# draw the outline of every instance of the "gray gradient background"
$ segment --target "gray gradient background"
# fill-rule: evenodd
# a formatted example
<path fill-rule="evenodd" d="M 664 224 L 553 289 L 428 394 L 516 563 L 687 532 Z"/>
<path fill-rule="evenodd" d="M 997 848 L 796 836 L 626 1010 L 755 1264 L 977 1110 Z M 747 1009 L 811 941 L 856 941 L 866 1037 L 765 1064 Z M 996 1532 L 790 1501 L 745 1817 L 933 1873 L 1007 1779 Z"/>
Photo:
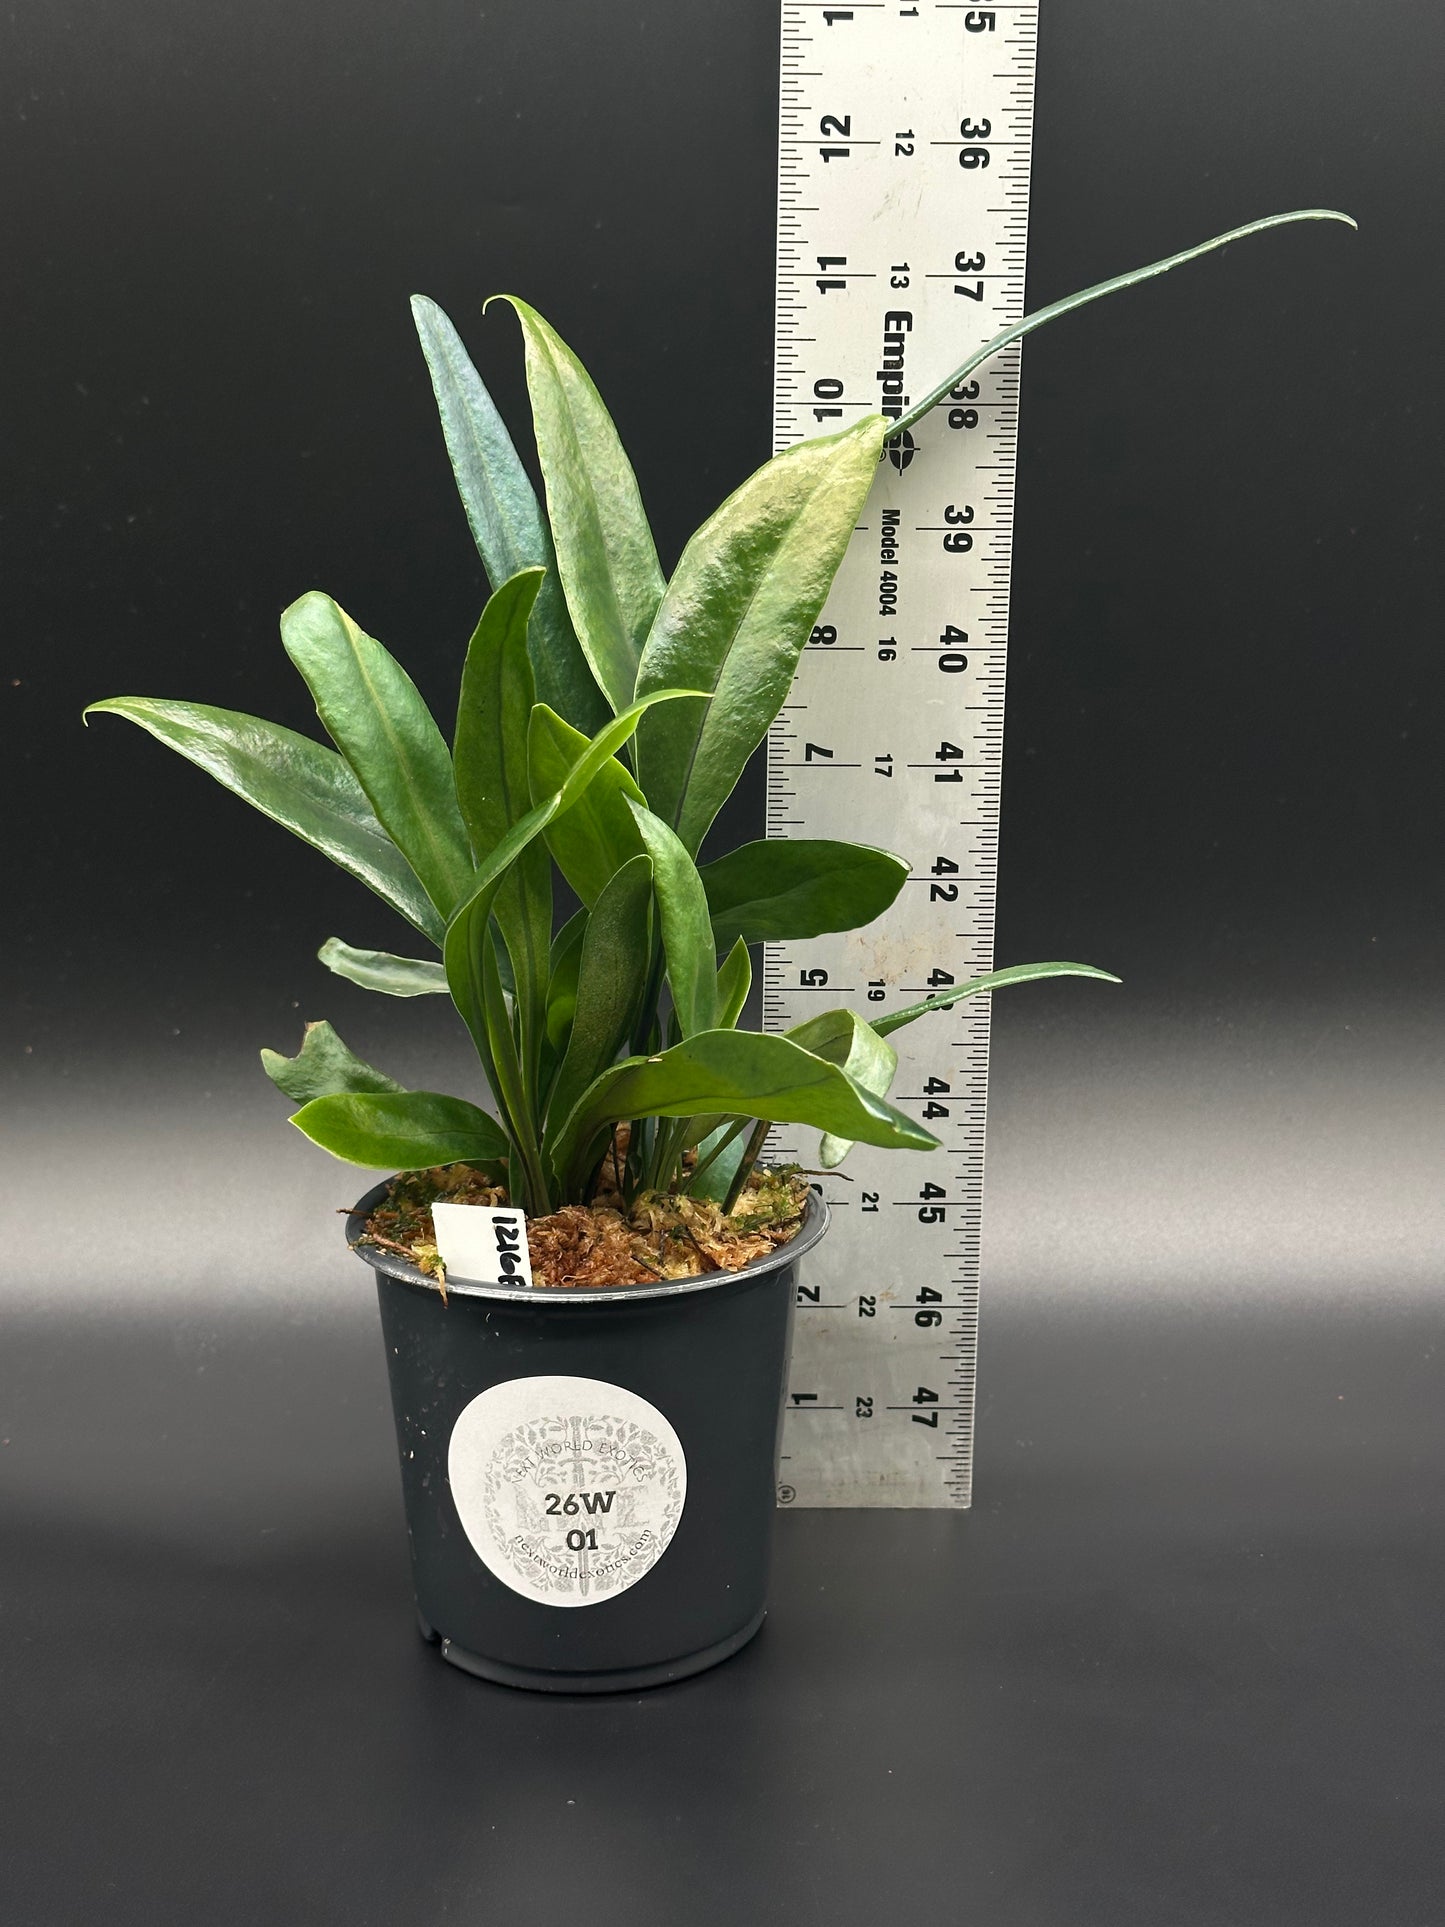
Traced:
<path fill-rule="evenodd" d="M 1073 319 L 1026 345 L 999 914 L 999 961 L 1068 954 L 1115 968 L 1126 987 L 1038 986 L 996 1000 L 977 1510 L 969 1517 L 784 1516 L 773 1620 L 755 1649 L 712 1677 L 638 1702 L 547 1706 L 452 1676 L 412 1639 L 375 1312 L 330 1216 L 355 1181 L 292 1134 L 254 1056 L 324 1014 L 362 1051 L 416 1084 L 455 1085 L 456 1032 L 440 1002 L 369 999 L 311 961 L 325 935 L 388 946 L 402 934 L 367 893 L 118 721 L 79 729 L 82 701 L 122 691 L 208 699 L 312 727 L 274 617 L 302 589 L 324 586 L 397 650 L 444 713 L 481 591 L 405 305 L 419 287 L 453 312 L 521 440 L 525 416 L 514 324 L 475 311 L 494 289 L 523 292 L 584 352 L 632 450 L 665 558 L 769 445 L 776 38 L 775 0 L 378 5 L 19 2 L 0 29 L 4 383 L 3 819 L 9 827 L 0 1264 L 0 1900 L 7 1922 L 549 1920 L 583 1903 L 604 1923 L 952 1917 L 1012 1924 L 1439 1921 L 1442 1033 L 1439 106 L 1445 18 L 1420 0 L 1042 6 L 1029 296 L 1032 304 L 1274 208 L 1333 203 L 1362 226 L 1273 236 Z M 757 788 L 737 799 L 735 830 L 760 823 Z"/>

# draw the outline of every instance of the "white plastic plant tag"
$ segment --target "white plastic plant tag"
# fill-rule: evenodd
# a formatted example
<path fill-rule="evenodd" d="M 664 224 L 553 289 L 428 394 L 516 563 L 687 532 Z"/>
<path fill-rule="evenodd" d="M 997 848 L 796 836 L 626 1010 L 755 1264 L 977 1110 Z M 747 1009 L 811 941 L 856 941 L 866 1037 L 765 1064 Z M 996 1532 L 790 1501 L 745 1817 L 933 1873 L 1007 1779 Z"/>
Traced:
<path fill-rule="evenodd" d="M 526 1234 L 525 1215 L 519 1208 L 441 1203 L 432 1205 L 432 1215 L 438 1249 L 449 1281 L 494 1285 L 532 1286 L 533 1282 Z"/>

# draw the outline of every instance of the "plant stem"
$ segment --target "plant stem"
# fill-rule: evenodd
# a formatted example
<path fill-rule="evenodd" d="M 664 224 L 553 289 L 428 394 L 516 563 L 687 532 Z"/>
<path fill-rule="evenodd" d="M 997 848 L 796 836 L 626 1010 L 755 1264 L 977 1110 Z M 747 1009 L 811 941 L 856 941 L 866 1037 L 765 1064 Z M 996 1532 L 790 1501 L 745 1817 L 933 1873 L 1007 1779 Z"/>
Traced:
<path fill-rule="evenodd" d="M 641 1182 L 645 1169 L 647 1146 L 645 1134 L 647 1120 L 633 1119 L 630 1123 L 628 1150 L 623 1173 L 624 1178 L 623 1197 L 629 1208 L 642 1187 Z"/>
<path fill-rule="evenodd" d="M 667 1162 L 673 1132 L 677 1127 L 672 1121 L 660 1118 L 654 1121 L 652 1141 L 646 1171 L 645 1188 L 652 1191 L 661 1191 L 664 1187 L 664 1172 Z"/>
<path fill-rule="evenodd" d="M 642 1177 L 641 1188 L 645 1191 L 655 1190 L 657 1186 L 657 1170 L 660 1157 L 662 1137 L 665 1127 L 662 1120 L 658 1119 L 653 1121 L 646 1158 L 642 1168 Z"/>
<path fill-rule="evenodd" d="M 532 1133 L 527 1130 L 513 1134 L 523 1168 L 524 1186 L 523 1208 L 528 1216 L 545 1216 L 552 1210 L 551 1187 L 546 1174 L 541 1152 Z"/>
<path fill-rule="evenodd" d="M 670 1191 L 674 1178 L 678 1172 L 689 1120 L 684 1118 L 668 1121 L 660 1134 L 660 1141 L 655 1188 L 660 1191 Z"/>
<path fill-rule="evenodd" d="M 730 1215 L 733 1211 L 762 1150 L 771 1125 L 768 1120 L 756 1120 L 743 1156 L 723 1204 L 724 1215 Z"/>

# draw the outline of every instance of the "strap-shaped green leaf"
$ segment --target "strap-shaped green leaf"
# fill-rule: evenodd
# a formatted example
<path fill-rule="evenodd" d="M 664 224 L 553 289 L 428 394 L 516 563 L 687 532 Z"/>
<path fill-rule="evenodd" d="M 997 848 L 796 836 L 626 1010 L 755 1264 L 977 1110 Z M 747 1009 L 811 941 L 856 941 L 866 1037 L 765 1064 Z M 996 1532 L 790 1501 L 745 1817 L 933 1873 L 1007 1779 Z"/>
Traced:
<path fill-rule="evenodd" d="M 501 1113 L 507 1121 L 517 1155 L 518 1175 L 523 1176 L 522 1201 L 533 1214 L 546 1214 L 554 1204 L 540 1158 L 539 1134 L 536 1119 L 537 1095 L 526 1074 L 498 964 L 497 940 L 489 929 L 482 944 L 482 995 L 489 1049 L 486 1059 Z"/>
<path fill-rule="evenodd" d="M 528 623 L 543 578 L 541 570 L 529 568 L 508 579 L 489 599 L 469 645 L 461 686 L 454 749 L 456 790 L 473 851 L 480 860 L 532 806 L 528 788 L 527 731 L 534 700 L 534 678 L 527 647 Z M 510 958 L 513 989 L 521 1015 L 523 1057 L 535 1068 L 543 1029 L 552 917 L 551 876 L 545 850 L 537 844 L 523 854 L 497 894 L 496 911 Z"/>
<path fill-rule="evenodd" d="M 897 1052 L 867 1023 L 849 1009 L 822 1013 L 785 1033 L 790 1039 L 828 1061 L 840 1065 L 857 1083 L 877 1097 L 886 1097 L 897 1069 Z M 820 1163 L 825 1170 L 840 1164 L 851 1148 L 853 1140 L 824 1132 L 820 1146 Z"/>
<path fill-rule="evenodd" d="M 1181 266 L 1234 241 L 1278 226 L 1305 221 L 1334 221 L 1356 228 L 1357 224 L 1350 216 L 1335 210 L 1316 208 L 1287 212 L 1256 220 L 1148 265 L 1111 278 L 1056 301 L 1010 325 L 978 349 L 889 429 L 890 438 L 918 424 L 952 389 L 1002 348 L 1050 321 L 1081 306 Z"/>
<path fill-rule="evenodd" d="M 548 1042 L 556 1052 L 564 1050 L 576 1009 L 582 945 L 585 939 L 588 912 L 585 908 L 575 913 L 554 936 L 551 948 L 546 1024 Z"/>
<path fill-rule="evenodd" d="M 378 817 L 419 876 L 435 906 L 445 917 L 468 887 L 472 866 L 447 747 L 413 680 L 383 646 L 360 629 L 331 598 L 314 590 L 293 603 L 281 616 L 281 634 L 286 651 L 308 685 L 323 723 L 355 774 Z"/>
<path fill-rule="evenodd" d="M 384 952 L 355 948 L 334 937 L 323 943 L 317 954 L 320 961 L 336 974 L 366 989 L 394 996 L 407 997 L 430 994 L 447 994 L 447 984 L 443 965 L 433 961 L 404 957 Z"/>
<path fill-rule="evenodd" d="M 528 303 L 510 295 L 500 295 L 516 312 L 523 330 L 529 393 L 559 571 L 577 638 L 598 682 L 616 712 L 633 700 L 640 652 L 663 591 L 662 573 L 634 474 L 604 404 L 582 364 L 552 328 Z"/>
<path fill-rule="evenodd" d="M 648 809 L 628 804 L 652 862 L 654 891 L 658 907 L 667 974 L 677 1025 L 682 1038 L 717 1028 L 719 1015 L 716 955 L 704 886 L 689 853 L 671 829 Z"/>
<path fill-rule="evenodd" d="M 686 1187 L 690 1195 L 723 1204 L 728 1196 L 738 1169 L 749 1149 L 749 1118 L 712 1120 L 712 1128 L 702 1136 L 696 1146 L 697 1158 L 696 1174 Z"/>
<path fill-rule="evenodd" d="M 718 1028 L 736 1028 L 746 1003 L 752 980 L 751 962 L 746 941 L 740 935 L 717 972 Z"/>
<path fill-rule="evenodd" d="M 747 942 L 788 941 L 864 927 L 891 905 L 909 874 L 903 859 L 879 849 L 831 840 L 775 839 L 746 843 L 701 868 L 717 945 L 722 950 L 740 936 Z"/>
<path fill-rule="evenodd" d="M 580 801 L 595 778 L 634 733 L 642 716 L 654 705 L 699 694 L 690 690 L 663 690 L 635 702 L 604 726 L 586 745 L 571 766 L 559 790 L 536 804 L 478 864 L 469 893 L 456 908 L 447 930 L 444 952 L 449 981 L 456 997 L 457 984 L 453 977 L 453 962 L 464 924 L 471 926 L 474 936 L 483 928 L 493 909 L 498 885 L 516 859 L 549 824 Z"/>
<path fill-rule="evenodd" d="M 719 1029 L 695 1036 L 654 1057 L 628 1059 L 601 1076 L 578 1102 L 558 1135 L 553 1158 L 568 1190 L 582 1184 L 598 1158 L 607 1129 L 619 1119 L 716 1113 L 811 1125 L 837 1135 L 898 1149 L 936 1149 L 937 1141 L 927 1130 L 854 1082 L 847 1073 L 781 1036 Z"/>
<path fill-rule="evenodd" d="M 644 849 L 628 803 L 643 804 L 643 794 L 624 765 L 614 757 L 599 770 L 583 797 L 564 815 L 549 825 L 545 839 L 558 868 L 584 905 L 592 905 L 615 872 Z M 532 712 L 527 739 L 531 796 L 535 801 L 558 790 L 585 747 L 588 740 L 545 704 L 537 704 Z"/>
<path fill-rule="evenodd" d="M 788 695 L 798 660 L 840 564 L 869 491 L 889 422 L 874 414 L 836 435 L 806 441 L 780 454 L 750 477 L 691 538 L 664 595 L 644 646 L 636 684 L 639 695 L 670 685 L 710 690 L 715 698 L 707 710 L 654 715 L 639 732 L 636 764 L 649 804 L 693 853 Z"/>
<path fill-rule="evenodd" d="M 847 1070 L 849 1075 L 876 1096 L 886 1096 L 897 1068 L 897 1053 L 870 1023 L 846 1008 L 821 1013 L 784 1033 L 795 1044 Z"/>
<path fill-rule="evenodd" d="M 631 705 L 601 729 L 577 758 L 559 790 L 531 809 L 478 864 L 471 889 L 448 923 L 443 950 L 448 985 L 498 1097 L 497 1068 L 492 1065 L 486 1001 L 486 957 L 489 923 L 501 884 L 514 863 L 555 818 L 581 800 L 592 780 L 636 730 L 640 717 L 654 704 L 697 692 L 660 691 Z M 540 1092 L 534 1088 L 528 1095 L 534 1108 L 526 1121 L 513 1120 L 521 1146 L 526 1147 L 528 1129 L 539 1135 L 536 1111 L 540 1109 Z"/>
<path fill-rule="evenodd" d="M 496 1096 L 505 1103 L 505 1093 L 497 1087 L 497 1073 L 492 1060 L 486 1001 L 486 965 L 490 938 L 489 925 L 498 892 L 511 866 L 556 814 L 561 802 L 560 792 L 546 799 L 519 821 L 479 865 L 473 889 L 455 912 L 447 928 L 443 948 L 444 964 L 450 993 L 471 1034 Z"/>
<path fill-rule="evenodd" d="M 421 1169 L 458 1162 L 486 1163 L 508 1156 L 509 1146 L 504 1133 L 492 1117 L 464 1100 L 431 1091 L 401 1091 L 394 1093 L 325 1095 L 307 1103 L 289 1119 L 304 1135 L 339 1159 L 375 1169 Z"/>
<path fill-rule="evenodd" d="M 545 701 L 589 735 L 603 724 L 609 708 L 577 642 L 558 575 L 552 540 L 529 479 L 498 412 L 448 317 L 432 300 L 413 295 L 412 313 L 427 364 L 459 493 L 490 584 L 497 589 L 521 570 L 540 566 L 548 572 L 530 617 L 529 642 L 537 690 Z"/>
<path fill-rule="evenodd" d="M 1055 977 L 1070 976 L 1091 978 L 1117 984 L 1121 979 L 1098 968 L 1070 962 L 1044 962 L 1004 968 L 978 977 L 939 993 L 911 1006 L 871 1019 L 871 1027 L 879 1037 L 883 1037 L 929 1013 L 947 1008 L 961 999 L 1020 983 Z"/>
<path fill-rule="evenodd" d="M 651 943 L 650 924 L 653 872 L 650 857 L 639 854 L 622 866 L 603 889 L 587 920 L 580 950 L 574 1012 L 566 1054 L 549 1100 L 549 1116 L 565 1121 L 577 1099 L 615 1059 L 636 1014 Z"/>
<path fill-rule="evenodd" d="M 346 1093 L 397 1093 L 405 1088 L 352 1053 L 327 1021 L 307 1023 L 300 1052 L 292 1058 L 266 1048 L 259 1053 L 267 1075 L 292 1100 L 302 1105 L 318 1097 Z"/>
<path fill-rule="evenodd" d="M 653 689 L 630 703 L 592 738 L 573 764 L 562 786 L 559 815 L 571 809 L 581 801 L 593 782 L 622 747 L 630 740 L 649 711 L 661 704 L 709 702 L 709 694 L 690 686 Z"/>
<path fill-rule="evenodd" d="M 445 925 L 413 869 L 383 827 L 350 767 L 338 753 L 291 730 L 242 713 L 205 705 L 137 697 L 119 697 L 90 705 L 83 714 L 112 713 L 132 721 L 315 848 L 372 890 L 427 936 L 440 943 Z"/>
<path fill-rule="evenodd" d="M 482 858 L 530 808 L 526 745 L 529 720 L 535 699 L 534 677 L 527 649 L 527 628 L 543 577 L 540 569 L 525 569 L 505 581 L 488 600 L 469 644 L 460 688 L 453 754 L 457 797 L 475 856 Z"/>

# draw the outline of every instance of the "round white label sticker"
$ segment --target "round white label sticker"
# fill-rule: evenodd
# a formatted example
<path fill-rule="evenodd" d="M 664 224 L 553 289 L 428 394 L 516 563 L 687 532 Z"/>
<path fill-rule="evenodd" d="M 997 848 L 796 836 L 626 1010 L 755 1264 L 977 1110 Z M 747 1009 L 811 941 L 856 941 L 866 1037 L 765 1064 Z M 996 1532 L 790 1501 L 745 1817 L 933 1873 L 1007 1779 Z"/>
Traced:
<path fill-rule="evenodd" d="M 452 1431 L 447 1462 L 452 1496 L 468 1539 L 490 1572 L 522 1596 L 556 1607 L 585 1607 L 623 1591 L 644 1576 L 667 1548 L 681 1515 L 686 1493 L 686 1464 L 681 1441 L 664 1415 L 642 1397 L 613 1384 L 584 1377 L 538 1376 L 505 1381 L 476 1396 L 461 1412 Z"/>

